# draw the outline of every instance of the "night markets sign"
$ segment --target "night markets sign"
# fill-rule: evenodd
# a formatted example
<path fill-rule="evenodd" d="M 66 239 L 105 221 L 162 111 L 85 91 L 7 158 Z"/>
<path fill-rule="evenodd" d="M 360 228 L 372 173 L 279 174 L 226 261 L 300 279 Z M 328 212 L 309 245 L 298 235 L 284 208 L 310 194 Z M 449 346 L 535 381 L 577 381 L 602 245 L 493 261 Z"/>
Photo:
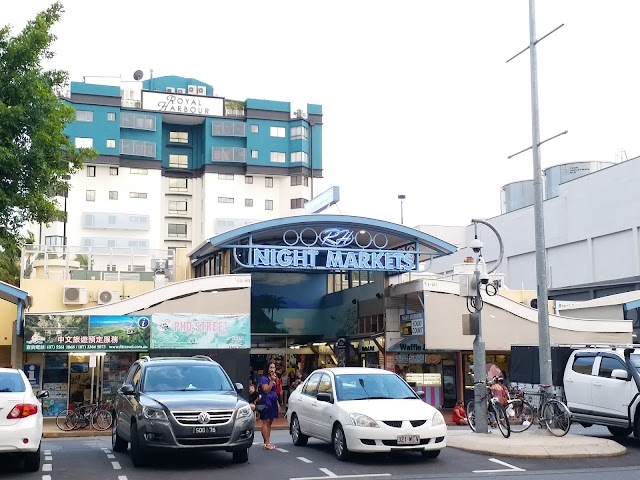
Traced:
<path fill-rule="evenodd" d="M 417 270 L 419 252 L 412 251 L 385 250 L 389 239 L 382 233 L 373 234 L 362 230 L 355 232 L 347 229 L 331 228 L 317 232 L 311 228 L 305 228 L 299 233 L 294 230 L 287 230 L 283 236 L 284 246 L 262 245 L 234 245 L 236 263 L 247 268 L 334 270 L 395 271 L 400 272 Z M 248 254 L 244 257 L 238 253 L 236 249 L 248 249 Z"/>
<path fill-rule="evenodd" d="M 111 316 L 60 314 L 25 315 L 24 345 L 22 349 L 26 352 L 38 352 L 105 351 L 148 350 L 150 345 L 150 316 L 117 315 Z"/>

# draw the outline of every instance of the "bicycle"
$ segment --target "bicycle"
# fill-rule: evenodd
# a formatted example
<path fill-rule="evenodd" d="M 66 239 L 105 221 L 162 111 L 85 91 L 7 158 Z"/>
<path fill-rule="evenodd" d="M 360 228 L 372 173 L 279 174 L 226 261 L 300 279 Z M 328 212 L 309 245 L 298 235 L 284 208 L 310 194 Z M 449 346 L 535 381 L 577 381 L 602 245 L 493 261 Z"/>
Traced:
<path fill-rule="evenodd" d="M 533 411 L 534 417 L 538 418 L 539 428 L 546 428 L 549 432 L 555 436 L 561 437 L 567 434 L 570 428 L 571 422 L 571 414 L 567 406 L 557 397 L 555 393 L 549 393 L 545 390 L 552 385 L 541 384 L 538 393 L 527 393 L 528 400 L 537 405 L 535 406 L 525 400 L 529 404 Z"/>
<path fill-rule="evenodd" d="M 509 397 L 505 409 L 510 426 L 511 432 L 520 433 L 525 431 L 533 424 L 535 417 L 535 410 L 531 405 L 524 397 L 524 393 L 517 387 L 509 389 Z"/>
<path fill-rule="evenodd" d="M 477 382 L 486 385 L 487 392 L 481 400 L 487 400 L 487 407 L 488 421 L 491 425 L 494 423 L 493 419 L 495 419 L 495 423 L 502 435 L 507 439 L 510 435 L 511 429 L 505 410 L 499 399 L 494 396 L 490 387 L 494 383 L 498 380 L 494 379 L 491 383 L 483 382 Z M 475 403 L 473 399 L 467 405 L 467 409 L 466 409 L 469 427 L 475 432 L 476 431 L 475 422 Z"/>
<path fill-rule="evenodd" d="M 81 406 L 74 410 L 68 409 L 59 413 L 56 419 L 56 424 L 61 430 L 66 431 L 88 427 L 101 431 L 106 430 L 111 427 L 113 419 L 110 410 L 106 409 L 101 409 L 98 403 Z"/>

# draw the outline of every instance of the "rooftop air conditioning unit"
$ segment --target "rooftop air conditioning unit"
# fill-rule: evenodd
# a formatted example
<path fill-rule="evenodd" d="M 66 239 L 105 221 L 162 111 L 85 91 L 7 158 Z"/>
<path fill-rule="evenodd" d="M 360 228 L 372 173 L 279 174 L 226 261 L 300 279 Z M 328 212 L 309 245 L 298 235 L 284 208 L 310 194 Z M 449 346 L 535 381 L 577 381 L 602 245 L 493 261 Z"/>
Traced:
<path fill-rule="evenodd" d="M 83 287 L 68 286 L 64 286 L 63 297 L 63 304 L 68 305 L 83 305 L 87 303 L 88 293 L 87 288 Z"/>
<path fill-rule="evenodd" d="M 120 292 L 117 290 L 99 290 L 98 295 L 98 304 L 103 305 L 112 303 L 116 302 L 120 300 Z"/>
<path fill-rule="evenodd" d="M 186 89 L 184 88 L 178 88 L 177 87 L 176 92 L 180 94 L 184 94 L 186 93 Z"/>
<path fill-rule="evenodd" d="M 198 90 L 198 87 L 195 85 L 189 85 L 187 91 L 190 94 L 196 95 Z"/>
<path fill-rule="evenodd" d="M 198 86 L 197 89 L 197 94 L 200 95 L 206 95 L 206 87 L 204 86 Z"/>
<path fill-rule="evenodd" d="M 165 91 L 168 93 L 175 93 L 176 89 L 173 87 L 166 87 Z"/>

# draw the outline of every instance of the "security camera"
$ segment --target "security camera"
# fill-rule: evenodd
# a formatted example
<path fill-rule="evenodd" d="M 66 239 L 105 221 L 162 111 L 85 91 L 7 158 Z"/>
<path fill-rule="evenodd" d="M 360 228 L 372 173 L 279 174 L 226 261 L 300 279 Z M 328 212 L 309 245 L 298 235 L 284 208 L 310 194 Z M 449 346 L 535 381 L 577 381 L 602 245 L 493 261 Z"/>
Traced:
<path fill-rule="evenodd" d="M 479 283 L 484 285 L 488 284 L 490 279 L 488 274 L 484 273 L 480 273 L 479 278 Z"/>
<path fill-rule="evenodd" d="M 471 241 L 470 246 L 474 253 L 479 253 L 481 250 L 483 246 L 482 242 L 479 239 L 475 238 L 475 239 Z"/>

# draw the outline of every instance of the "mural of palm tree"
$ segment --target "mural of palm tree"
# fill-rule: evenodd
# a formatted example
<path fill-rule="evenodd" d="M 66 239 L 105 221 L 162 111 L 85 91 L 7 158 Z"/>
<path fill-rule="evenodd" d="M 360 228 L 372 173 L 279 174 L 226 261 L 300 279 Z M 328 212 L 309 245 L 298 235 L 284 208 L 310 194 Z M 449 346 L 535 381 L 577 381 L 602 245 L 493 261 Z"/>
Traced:
<path fill-rule="evenodd" d="M 263 294 L 252 297 L 252 333 L 273 333 L 278 332 L 287 333 L 287 328 L 278 326 L 274 320 L 274 312 L 286 306 L 285 298 L 268 294 Z"/>

